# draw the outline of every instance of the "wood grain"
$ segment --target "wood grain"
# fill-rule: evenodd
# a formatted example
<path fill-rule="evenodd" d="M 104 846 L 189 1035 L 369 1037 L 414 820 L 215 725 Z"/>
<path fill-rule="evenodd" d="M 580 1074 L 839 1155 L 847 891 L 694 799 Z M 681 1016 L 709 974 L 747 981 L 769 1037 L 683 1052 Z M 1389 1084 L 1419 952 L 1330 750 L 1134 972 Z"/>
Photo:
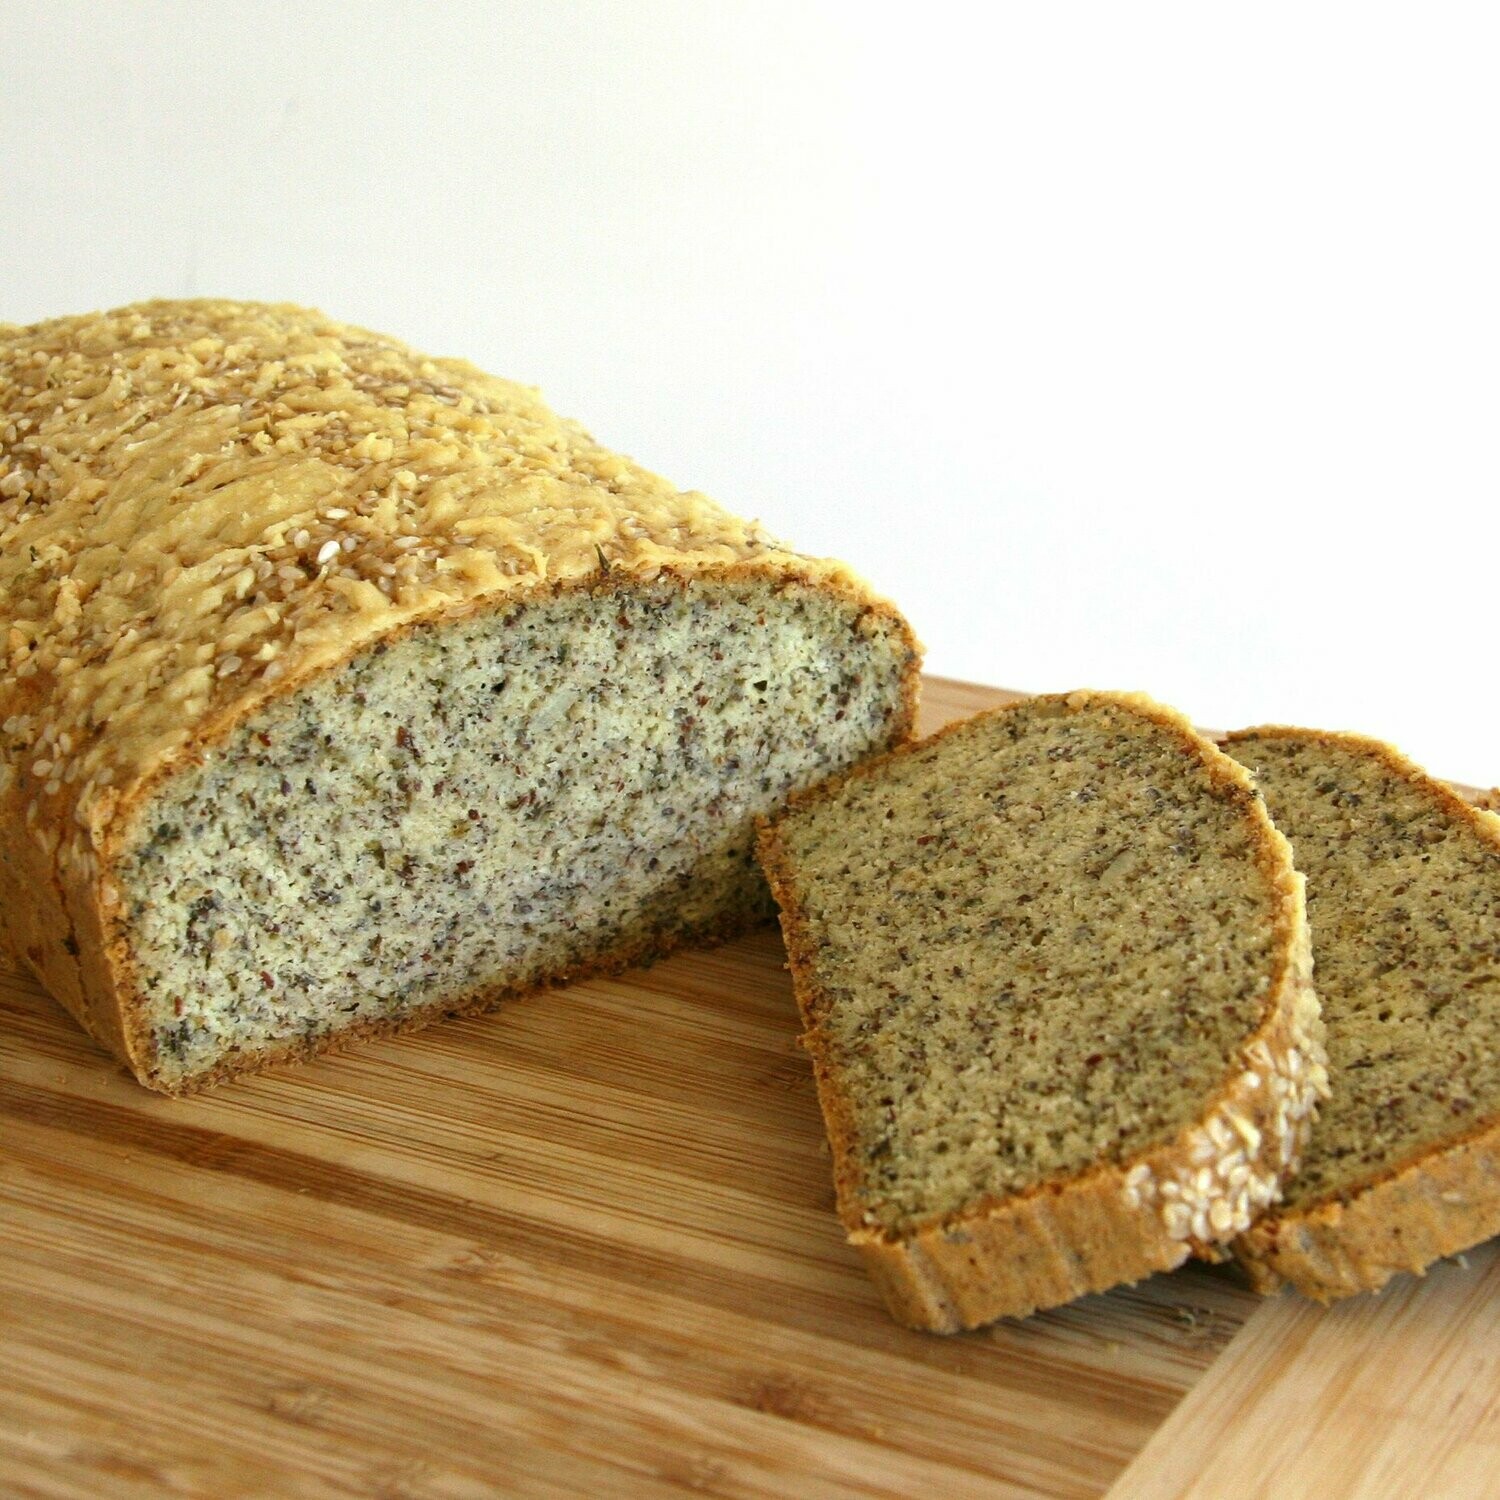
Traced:
<path fill-rule="evenodd" d="M 1493 1243 L 1435 1267 L 1423 1278 L 1401 1277 L 1379 1296 L 1353 1299 L 1325 1309 L 1284 1292 L 1263 1305 L 1109 1492 L 1110 1500 L 1214 1500 L 1231 1494 L 1253 1500 L 1316 1494 L 1320 1500 L 1425 1500 L 1493 1497 L 1500 1493 L 1500 1247 Z"/>
<path fill-rule="evenodd" d="M 0 1487 L 4 1496 L 432 1497 L 715 1494 L 725 1496 L 1100 1496 L 1227 1348 L 1255 1363 L 1235 1334 L 1260 1305 L 1229 1272 L 1196 1267 L 1015 1323 L 948 1340 L 898 1329 L 885 1315 L 834 1221 L 828 1159 L 777 936 L 768 930 L 717 950 L 683 954 L 653 969 L 519 1002 L 497 1012 L 173 1101 L 141 1090 L 25 978 L 0 968 Z M 926 728 L 1012 695 L 934 679 L 922 717 Z"/>

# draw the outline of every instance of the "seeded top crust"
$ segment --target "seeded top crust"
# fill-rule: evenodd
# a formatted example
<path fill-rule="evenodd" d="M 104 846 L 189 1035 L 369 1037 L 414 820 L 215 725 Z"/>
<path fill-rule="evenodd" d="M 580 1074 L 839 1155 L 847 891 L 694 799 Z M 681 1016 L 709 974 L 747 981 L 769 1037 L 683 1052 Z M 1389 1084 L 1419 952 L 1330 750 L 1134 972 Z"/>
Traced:
<path fill-rule="evenodd" d="M 696 492 L 681 492 L 553 414 L 531 389 L 491 377 L 462 361 L 426 358 L 396 341 L 293 306 L 215 301 L 156 302 L 21 328 L 0 325 L 0 640 L 8 668 L 0 682 L 0 796 L 10 792 L 33 830 L 63 830 L 60 858 L 91 868 L 87 848 L 144 776 L 396 627 L 607 572 L 635 578 L 736 571 L 816 582 L 874 601 L 865 585 L 838 564 L 795 555 Z"/>
<path fill-rule="evenodd" d="M 841 1208 L 849 1229 L 896 1239 L 1110 1165 L 1123 1169 L 1199 1126 L 1234 1078 L 1261 1093 L 1279 1066 L 1281 1158 L 1261 1163 L 1262 1129 L 1214 1133 L 1162 1208 L 1177 1238 L 1215 1239 L 1269 1198 L 1322 1078 L 1315 1054 L 1316 1008 L 1308 989 L 1289 980 L 1301 915 L 1288 853 L 1246 776 L 1172 712 L 1135 696 L 1080 694 L 1034 699 L 975 719 L 803 797 L 762 835 L 761 854 L 780 904 L 835 1152 Z M 1248 1065 L 1244 1053 L 1291 990 L 1307 1067 L 1267 1055 Z M 1239 1149 L 1235 1196 L 1217 1205 L 1214 1162 Z M 1152 1195 L 1152 1173 L 1143 1166 L 1128 1180 L 1127 1202 Z M 1210 1180 L 1194 1208 L 1195 1172 Z M 1242 1178 L 1267 1175 L 1246 1199 Z"/>
<path fill-rule="evenodd" d="M 1296 1215 L 1334 1200 L 1346 1200 L 1438 1149 L 1500 1128 L 1500 820 L 1474 809 L 1390 747 L 1358 736 L 1264 728 L 1231 736 L 1226 748 L 1253 771 L 1276 821 L 1292 840 L 1298 867 L 1305 873 L 1319 993 L 1324 1007 L 1332 1093 L 1277 1215 Z M 1492 1214 L 1500 1217 L 1500 1197 L 1492 1184 Z"/>

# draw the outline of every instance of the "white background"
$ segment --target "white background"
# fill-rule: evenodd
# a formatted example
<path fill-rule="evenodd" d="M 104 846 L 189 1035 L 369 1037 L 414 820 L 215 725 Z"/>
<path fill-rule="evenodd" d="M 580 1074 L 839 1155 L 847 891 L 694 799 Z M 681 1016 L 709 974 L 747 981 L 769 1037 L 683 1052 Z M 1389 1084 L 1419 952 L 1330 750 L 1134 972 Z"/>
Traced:
<path fill-rule="evenodd" d="M 937 672 L 1029 688 L 1142 687 L 1218 727 L 1272 719 L 1366 729 L 1393 738 L 1444 775 L 1500 781 L 1495 624 L 1500 532 L 1500 36 L 1484 9 L 1287 6 L 884 6 L 799 3 L 48 3 L 0 5 L 0 317 L 20 322 L 158 295 L 216 294 L 298 300 L 535 384 L 609 443 L 763 521 L 804 548 L 844 555 L 908 610 Z"/>

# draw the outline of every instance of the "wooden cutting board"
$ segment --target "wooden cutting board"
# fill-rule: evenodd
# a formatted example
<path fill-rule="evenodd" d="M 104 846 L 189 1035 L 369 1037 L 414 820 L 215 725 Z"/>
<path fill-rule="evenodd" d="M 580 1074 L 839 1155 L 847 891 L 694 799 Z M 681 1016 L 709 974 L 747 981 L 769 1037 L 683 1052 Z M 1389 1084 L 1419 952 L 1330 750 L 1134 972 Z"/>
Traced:
<path fill-rule="evenodd" d="M 735 1496 L 1420 1496 L 1500 1494 L 1500 1267 L 1493 1246 L 1387 1292 L 1325 1312 L 1288 1296 L 1261 1303 L 1227 1270 L 1194 1267 L 1026 1320 L 951 1339 L 905 1331 L 889 1322 L 837 1227 L 820 1119 L 777 936 L 768 930 L 719 950 L 683 954 L 648 971 L 515 1003 L 503 1010 L 174 1102 L 140 1089 L 24 977 L 0 968 L 0 1490 L 6 1496 L 416 1497 L 710 1495 Z M 924 728 L 1013 695 L 932 679 Z"/>

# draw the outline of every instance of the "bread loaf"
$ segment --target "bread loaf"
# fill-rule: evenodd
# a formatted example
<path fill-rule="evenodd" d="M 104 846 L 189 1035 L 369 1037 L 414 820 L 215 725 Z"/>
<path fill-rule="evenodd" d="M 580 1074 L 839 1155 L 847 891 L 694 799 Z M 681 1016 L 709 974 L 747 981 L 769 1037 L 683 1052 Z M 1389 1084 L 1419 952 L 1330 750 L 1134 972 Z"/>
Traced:
<path fill-rule="evenodd" d="M 918 650 L 901 616 L 840 564 L 797 555 L 696 493 L 678 491 L 552 414 L 532 391 L 296 307 L 201 301 L 157 303 L 0 331 L 0 638 L 0 928 L 52 993 L 145 1084 L 175 1092 L 366 1033 L 389 1032 L 588 972 L 647 960 L 688 939 L 722 936 L 772 911 L 751 852 L 752 820 L 802 786 L 908 735 L 915 705 Z"/>
<path fill-rule="evenodd" d="M 1325 1080 L 1316 1000 L 1310 980 L 1301 879 L 1244 771 L 1170 711 L 1139 697 L 1082 693 L 1038 698 L 976 717 L 793 798 L 786 813 L 762 825 L 758 848 L 777 900 L 833 1153 L 841 1219 L 896 1318 L 910 1325 L 950 1332 L 1135 1280 L 1230 1239 L 1270 1203 L 1295 1159 Z"/>
<path fill-rule="evenodd" d="M 1500 1233 L 1500 818 L 1476 809 L 1386 744 L 1354 735 L 1268 727 L 1230 736 L 1225 747 L 1254 772 L 1274 818 L 1293 843 L 1297 866 L 1305 873 L 1318 985 L 1326 1019 L 1331 1095 L 1283 1200 L 1236 1242 L 1236 1253 L 1262 1291 L 1286 1282 L 1322 1301 L 1379 1288 L 1400 1271 L 1414 1271 Z"/>

